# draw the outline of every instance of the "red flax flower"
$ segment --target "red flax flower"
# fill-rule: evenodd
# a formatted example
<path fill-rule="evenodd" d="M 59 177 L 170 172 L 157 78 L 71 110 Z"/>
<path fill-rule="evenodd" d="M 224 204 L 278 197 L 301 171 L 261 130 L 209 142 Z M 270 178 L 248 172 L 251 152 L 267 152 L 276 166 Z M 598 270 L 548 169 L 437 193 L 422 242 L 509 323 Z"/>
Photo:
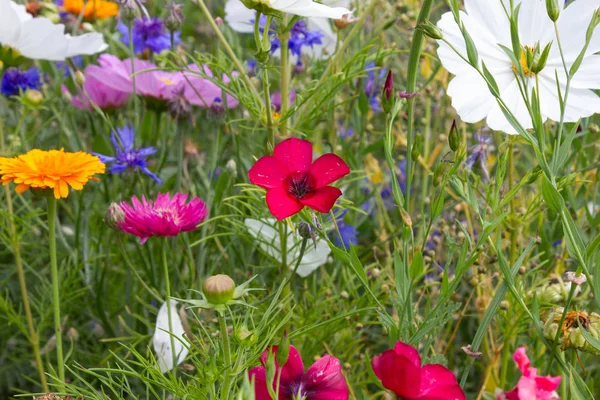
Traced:
<path fill-rule="evenodd" d="M 452 372 L 440 364 L 430 364 L 421 366 L 421 360 L 417 350 L 413 347 L 400 341 L 398 341 L 393 349 L 388 350 L 372 359 L 372 365 L 375 375 L 380 379 L 383 386 L 394 393 L 402 400 L 466 400 L 466 396 L 458 384 L 456 378 Z"/>
<path fill-rule="evenodd" d="M 273 156 L 264 156 L 258 160 L 248 173 L 250 182 L 267 190 L 266 201 L 270 211 L 279 221 L 300 212 L 306 206 L 322 213 L 328 213 L 342 193 L 339 189 L 328 185 L 348 174 L 350 170 L 346 163 L 339 157 L 331 153 L 321 156 L 313 164 L 312 159 L 312 145 L 309 141 L 293 138 L 281 142 L 275 147 Z"/>
<path fill-rule="evenodd" d="M 303 362 L 296 348 L 290 344 L 288 360 L 283 367 L 276 366 L 277 371 L 273 384 L 273 392 L 277 392 L 276 382 L 279 378 L 279 400 L 303 399 L 308 400 L 349 400 L 349 390 L 341 369 L 340 361 L 336 358 L 326 355 L 319 359 L 305 372 Z M 267 387 L 266 366 L 269 351 L 267 350 L 261 356 L 262 366 L 253 367 L 249 371 L 250 380 L 254 380 L 255 386 L 255 400 L 272 400 Z M 270 350 L 276 354 L 278 347 L 274 345 Z"/>

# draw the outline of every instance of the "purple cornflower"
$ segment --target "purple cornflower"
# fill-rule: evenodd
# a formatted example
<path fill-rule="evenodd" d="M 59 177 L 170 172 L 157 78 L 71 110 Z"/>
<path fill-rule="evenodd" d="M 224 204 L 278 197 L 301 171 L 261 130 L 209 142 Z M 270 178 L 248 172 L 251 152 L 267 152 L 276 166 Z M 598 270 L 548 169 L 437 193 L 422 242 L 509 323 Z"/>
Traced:
<path fill-rule="evenodd" d="M 344 218 L 348 210 L 345 210 L 336 216 L 335 217 L 335 221 L 340 234 L 336 231 L 332 232 L 331 235 L 337 247 L 343 246 L 345 249 L 349 249 L 351 244 L 354 245 L 358 244 L 358 230 L 351 224 L 347 224 L 344 222 Z"/>
<path fill-rule="evenodd" d="M 273 108 L 274 108 L 276 112 L 280 112 L 281 110 L 281 104 L 282 100 L 281 96 L 281 92 L 277 91 L 271 94 L 271 104 Z M 294 102 L 296 97 L 296 92 L 292 89 L 289 94 L 289 103 L 291 106 Z"/>
<path fill-rule="evenodd" d="M 70 75 L 69 64 L 65 61 L 60 61 L 56 62 L 56 67 L 61 70 L 62 70 L 65 77 L 69 77 Z M 71 57 L 71 61 L 73 62 L 74 66 L 80 69 L 82 68 L 84 63 L 83 60 L 82 56 L 73 56 L 75 57 Z"/>
<path fill-rule="evenodd" d="M 41 85 L 41 80 L 39 71 L 36 67 L 32 67 L 29 69 L 24 71 L 16 68 L 9 68 L 3 73 L 0 85 L 0 93 L 10 97 L 11 96 L 16 96 L 23 92 L 27 91 L 29 89 L 39 89 Z"/>
<path fill-rule="evenodd" d="M 485 181 L 488 181 L 490 177 L 487 167 L 488 161 L 488 154 L 490 147 L 491 139 L 482 135 L 473 135 L 478 143 L 468 148 L 469 155 L 467 158 L 466 163 L 467 167 L 471 170 L 476 167 L 479 167 L 483 173 Z"/>
<path fill-rule="evenodd" d="M 116 136 L 118 136 L 120 143 L 118 142 L 114 131 L 111 134 L 111 141 L 115 149 L 116 155 L 113 157 L 95 153 L 91 153 L 100 158 L 101 162 L 106 164 L 113 163 L 108 167 L 108 171 L 114 174 L 121 173 L 127 170 L 128 168 L 140 170 L 159 184 L 162 184 L 162 180 L 147 168 L 147 164 L 146 157 L 154 154 L 158 151 L 154 147 L 134 148 L 135 130 L 130 126 L 125 126 L 121 129 L 117 128 Z"/>
<path fill-rule="evenodd" d="M 372 63 L 367 64 L 365 68 L 367 73 L 367 80 L 364 86 L 364 91 L 369 100 L 370 105 L 372 110 L 375 112 L 381 111 L 381 107 L 378 101 L 378 98 L 381 92 L 381 88 L 382 84 L 385 80 L 387 73 L 387 69 L 381 68 L 377 77 L 375 72 L 377 68 L 375 62 L 370 62 Z"/>
<path fill-rule="evenodd" d="M 288 41 L 288 48 L 290 53 L 298 57 L 297 65 L 302 65 L 300 60 L 302 55 L 302 49 L 305 47 L 311 47 L 322 44 L 322 40 L 325 35 L 320 31 L 309 31 L 305 21 L 299 19 L 295 24 L 290 31 L 290 37 Z M 281 47 L 280 40 L 272 31 L 268 33 L 271 35 L 271 53 L 273 53 Z M 264 30 L 264 24 L 261 19 L 261 26 Z"/>
<path fill-rule="evenodd" d="M 148 50 L 158 54 L 171 48 L 171 38 L 170 33 L 166 30 L 163 22 L 158 18 L 143 18 L 135 20 L 132 28 L 133 46 L 135 54 L 141 54 Z M 126 46 L 130 45 L 128 26 L 121 22 L 116 26 L 121 35 L 121 40 Z M 180 32 L 174 32 L 174 45 L 177 46 L 180 42 Z"/>

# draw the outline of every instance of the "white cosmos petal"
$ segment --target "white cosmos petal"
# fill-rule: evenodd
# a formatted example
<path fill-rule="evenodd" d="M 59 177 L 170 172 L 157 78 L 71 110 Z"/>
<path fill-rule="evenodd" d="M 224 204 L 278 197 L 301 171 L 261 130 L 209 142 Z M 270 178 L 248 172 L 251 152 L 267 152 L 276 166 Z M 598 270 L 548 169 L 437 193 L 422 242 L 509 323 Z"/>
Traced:
<path fill-rule="evenodd" d="M 483 1 L 481 0 L 465 0 L 465 8 L 468 14 L 480 22 L 482 26 L 486 28 L 495 39 L 495 43 L 500 43 L 504 45 L 510 45 L 511 41 L 510 34 L 510 25 L 507 18 L 498 18 L 505 13 L 504 9 L 498 0 Z M 450 12 L 450 16 L 453 18 Z"/>
<path fill-rule="evenodd" d="M 249 218 L 244 221 L 249 232 L 257 241 L 260 249 L 281 264 L 282 258 L 280 248 L 279 233 L 273 227 L 278 222 L 271 218 L 265 219 L 265 222 Z M 309 241 L 306 248 L 298 269 L 297 274 L 302 277 L 307 276 L 320 266 L 326 263 L 331 250 L 325 241 L 317 241 L 317 248 Z M 302 240 L 298 233 L 288 232 L 286 243 L 287 251 L 287 259 L 290 269 L 293 269 L 300 254 L 300 249 Z"/>
<path fill-rule="evenodd" d="M 532 126 L 532 121 L 520 92 L 517 80 L 513 78 L 513 81 L 502 90 L 501 97 L 508 109 L 512 111 L 518 122 L 526 129 L 530 129 Z M 486 121 L 489 127 L 494 130 L 504 131 L 509 134 L 517 134 L 517 132 L 505 117 L 499 105 L 496 103 L 487 117 Z"/>
<path fill-rule="evenodd" d="M 255 20 L 256 12 L 253 10 L 249 9 L 239 0 L 228 0 L 225 5 L 225 20 L 230 27 L 234 30 L 241 33 L 252 33 L 254 30 L 254 24 L 249 21 Z"/>
<path fill-rule="evenodd" d="M 577 71 L 572 80 L 571 84 L 573 88 L 581 88 L 600 89 L 600 55 L 592 55 L 592 56 L 585 58 L 580 67 Z"/>
<path fill-rule="evenodd" d="M 600 112 L 600 98 L 592 90 L 577 88 L 571 88 L 569 92 L 564 118 L 565 122 L 575 122 L 580 118 L 584 118 Z M 542 112 L 543 116 L 555 121 L 560 121 L 560 108 L 555 81 L 547 79 L 540 79 L 540 92 Z M 564 94 L 565 89 L 563 86 L 561 89 Z"/>
<path fill-rule="evenodd" d="M 544 45 L 555 39 L 554 30 L 552 21 L 548 18 L 545 0 L 528 0 L 521 3 L 519 15 L 519 37 L 521 44 L 533 47 L 539 42 Z M 511 49 L 510 41 L 507 45 Z M 508 19 L 504 19 L 508 22 Z"/>
<path fill-rule="evenodd" d="M 171 339 L 173 339 L 175 358 L 178 365 L 185 360 L 188 353 L 188 348 L 184 345 L 185 341 L 185 333 L 182 322 L 176 307 L 177 303 L 174 299 L 170 299 L 171 318 L 172 332 L 169 331 L 169 324 L 167 302 L 163 303 L 158 313 L 157 318 L 155 332 L 153 338 L 153 347 L 156 353 L 160 369 L 162 373 L 172 370 L 174 368 L 173 361 L 173 349 L 171 346 Z"/>
<path fill-rule="evenodd" d="M 452 105 L 461 117 L 463 121 L 470 123 L 475 123 L 485 118 L 496 101 L 489 91 L 485 82 L 473 68 L 471 72 L 463 72 L 452 79 L 448 86 L 447 94 L 452 98 Z"/>
<path fill-rule="evenodd" d="M 600 6 L 600 0 L 576 0 L 570 4 L 563 10 L 557 23 L 561 41 L 567 63 L 572 63 L 584 47 L 586 31 L 594 13 Z M 587 50 L 587 54 L 589 55 L 600 51 L 600 30 L 596 29 L 592 42 Z"/>
<path fill-rule="evenodd" d="M 321 45 L 315 45 L 312 47 L 304 47 L 303 50 L 308 56 L 318 58 L 325 58 L 331 55 L 335 52 L 337 40 L 337 35 L 332 30 L 329 19 L 325 18 L 318 18 L 314 17 L 307 19 L 307 27 L 309 31 L 320 31 L 323 35 Z"/>
<path fill-rule="evenodd" d="M 340 19 L 345 15 L 350 13 L 350 10 L 343 7 L 330 7 L 326 5 L 317 3 L 311 0 L 271 0 L 271 8 L 291 14 L 307 17 L 322 17 L 327 18 Z"/>
<path fill-rule="evenodd" d="M 8 0 L 0 0 L 0 44 L 13 46 L 17 41 L 20 34 L 20 23 L 18 18 L 17 11 L 13 8 Z"/>
<path fill-rule="evenodd" d="M 33 59 L 39 59 L 55 61 L 65 60 L 68 46 L 64 33 L 64 25 L 56 25 L 46 18 L 36 18 L 24 22 L 21 27 L 21 34 L 15 46 L 25 57 Z"/>
<path fill-rule="evenodd" d="M 82 35 L 74 38 L 64 34 L 64 24 L 54 24 L 48 19 L 43 17 L 33 18 L 26 12 L 24 7 L 10 0 L 0 0 L 0 44 L 9 46 L 14 48 L 27 58 L 42 60 L 59 61 L 72 56 L 84 54 L 91 55 L 105 50 L 107 46 L 104 42 L 101 34 L 95 33 Z"/>

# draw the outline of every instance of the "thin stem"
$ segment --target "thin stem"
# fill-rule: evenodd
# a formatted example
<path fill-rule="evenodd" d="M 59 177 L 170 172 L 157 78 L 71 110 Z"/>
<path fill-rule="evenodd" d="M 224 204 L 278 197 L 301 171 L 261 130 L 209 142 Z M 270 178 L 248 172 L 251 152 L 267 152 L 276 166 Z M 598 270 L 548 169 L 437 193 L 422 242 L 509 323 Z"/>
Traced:
<path fill-rule="evenodd" d="M 169 335 L 172 353 L 173 363 L 173 369 L 177 368 L 177 356 L 175 350 L 175 340 L 173 330 L 172 315 L 172 311 L 170 305 L 171 292 L 170 287 L 169 268 L 167 260 L 168 240 L 169 239 L 165 238 L 163 243 L 162 250 L 162 255 L 163 271 L 165 283 L 166 300 L 168 319 Z"/>
<path fill-rule="evenodd" d="M 223 46 L 226 52 L 232 60 L 241 77 L 244 81 L 257 100 L 261 97 L 252 83 L 245 69 L 230 46 L 219 28 L 216 24 L 209 10 L 206 6 L 203 0 L 197 0 L 197 2 L 207 19 L 215 34 Z"/>
<path fill-rule="evenodd" d="M 414 97 L 407 100 L 408 113 L 407 132 L 407 152 L 406 175 L 405 208 L 410 214 L 410 205 L 411 185 L 413 176 L 412 146 L 414 134 L 414 105 L 416 98 Z M 409 60 L 406 91 L 410 93 L 416 92 L 416 85 L 421 52 L 423 48 L 424 34 L 419 29 L 415 29 L 413 34 Z M 424 0 L 422 7 L 417 20 L 417 25 L 422 22 L 428 19 L 433 4 L 433 0 Z"/>
<path fill-rule="evenodd" d="M 221 400 L 228 400 L 230 391 L 231 373 L 230 369 L 232 364 L 231 358 L 231 354 L 229 338 L 224 314 L 222 312 L 218 312 L 218 316 L 220 328 L 221 333 L 223 342 L 223 348 L 224 362 L 226 366 L 225 378 L 224 379 Z"/>
<path fill-rule="evenodd" d="M 285 118 L 289 108 L 289 86 L 290 76 L 289 53 L 289 37 L 290 35 L 288 27 L 288 15 L 285 13 L 282 21 L 283 31 L 280 35 L 281 51 L 281 80 L 280 84 L 281 104 L 281 115 L 284 119 L 281 125 L 281 135 L 285 136 L 287 132 L 288 123 L 288 118 Z"/>
<path fill-rule="evenodd" d="M 49 247 L 50 253 L 51 269 L 53 296 L 53 301 L 54 319 L 57 355 L 57 366 L 60 384 L 61 387 L 65 381 L 65 377 L 63 353 L 62 333 L 61 324 L 60 301 L 58 270 L 56 251 L 56 200 L 51 193 L 46 198 L 48 211 Z"/>
<path fill-rule="evenodd" d="M 175 128 L 176 132 L 177 148 L 178 153 L 177 160 L 177 165 L 176 186 L 176 190 L 178 193 L 181 189 L 182 184 L 182 180 L 184 149 L 184 136 L 182 124 L 180 122 L 176 122 Z"/>
<path fill-rule="evenodd" d="M 513 140 L 510 140 L 508 152 L 508 183 L 509 191 L 513 188 L 514 176 L 514 159 L 513 155 L 514 149 L 514 144 Z M 509 260 L 512 266 L 516 260 L 517 254 L 516 255 L 517 247 L 517 231 L 516 227 L 511 224 L 510 229 L 510 239 L 511 243 Z M 516 201 L 514 196 L 510 202 L 510 211 L 512 216 L 514 216 L 516 212 Z M 516 223 L 513 219 L 512 223 Z"/>
<path fill-rule="evenodd" d="M 131 78 L 132 80 L 134 109 L 135 129 L 139 129 L 139 115 L 140 117 L 139 99 L 137 96 L 136 80 L 135 67 L 135 54 L 133 42 L 133 21 L 130 20 L 128 24 L 129 53 L 130 57 L 132 75 Z"/>

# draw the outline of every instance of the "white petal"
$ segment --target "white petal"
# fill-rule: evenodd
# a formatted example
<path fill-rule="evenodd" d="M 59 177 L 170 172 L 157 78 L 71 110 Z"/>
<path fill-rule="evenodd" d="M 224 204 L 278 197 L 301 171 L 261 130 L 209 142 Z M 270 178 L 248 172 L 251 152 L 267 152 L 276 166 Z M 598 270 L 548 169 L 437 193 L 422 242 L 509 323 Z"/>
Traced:
<path fill-rule="evenodd" d="M 270 6 L 274 9 L 291 14 L 307 17 L 320 17 L 338 19 L 342 18 L 345 15 L 351 13 L 349 10 L 343 7 L 329 7 L 325 5 L 317 3 L 311 0 L 273 0 Z"/>
<path fill-rule="evenodd" d="M 102 52 L 108 48 L 108 46 L 104 41 L 102 34 L 98 33 L 88 33 L 80 36 L 72 37 L 70 35 L 66 35 L 67 41 L 68 42 L 67 57 L 71 57 L 79 55 L 91 55 Z"/>
<path fill-rule="evenodd" d="M 491 35 L 496 39 L 495 43 L 500 43 L 504 45 L 510 45 L 511 41 L 510 36 L 510 25 L 505 13 L 504 9 L 498 0 L 483 1 L 481 0 L 465 0 L 465 10 L 473 19 L 480 21 L 480 25 L 487 28 Z"/>
<path fill-rule="evenodd" d="M 520 124 L 526 129 L 528 129 L 532 127 L 531 119 L 520 92 L 517 80 L 515 79 L 509 84 L 501 87 L 505 87 L 501 94 L 501 98 Z M 510 134 L 517 134 L 517 132 L 508 121 L 505 117 L 499 105 L 496 103 L 492 108 L 486 120 L 487 124 L 491 129 L 504 132 Z"/>
<path fill-rule="evenodd" d="M 233 30 L 243 33 L 252 33 L 254 30 L 254 24 L 250 21 L 255 19 L 256 12 L 247 8 L 240 0 L 228 0 L 225 5 L 225 20 Z"/>
<path fill-rule="evenodd" d="M 170 299 L 171 318 L 172 332 L 169 331 L 169 324 L 167 302 L 163 303 L 157 315 L 156 327 L 153 339 L 153 346 L 156 353 L 160 368 L 162 373 L 169 371 L 174 368 L 173 361 L 173 349 L 178 366 L 185 359 L 188 353 L 188 348 L 184 345 L 185 341 L 185 332 L 176 306 L 177 301 Z M 173 339 L 174 349 L 171 346 L 171 339 Z"/>
<path fill-rule="evenodd" d="M 24 22 L 21 27 L 21 33 L 16 44 L 17 49 L 27 58 L 44 60 L 57 61 L 64 60 L 66 57 L 68 46 L 67 40 L 64 34 L 64 25 L 56 25 L 46 18 L 36 18 Z"/>
<path fill-rule="evenodd" d="M 546 7 L 545 0 L 529 0 L 521 3 L 519 18 L 519 38 L 522 45 L 535 46 L 538 42 L 544 46 L 555 38 L 553 24 L 548 16 Z"/>
<path fill-rule="evenodd" d="M 583 48 L 585 41 L 585 37 L 588 26 L 596 9 L 600 8 L 600 0 L 577 0 L 569 4 L 562 12 L 557 22 L 561 42 L 568 65 L 574 61 Z M 594 35 L 586 54 L 592 54 L 600 51 L 600 29 L 596 28 Z"/>
<path fill-rule="evenodd" d="M 331 250 L 325 241 L 320 240 L 317 244 L 316 249 L 311 241 L 309 239 L 305 253 L 299 266 L 297 272 L 298 276 L 305 278 L 322 265 L 326 263 Z M 289 268 L 295 267 L 295 261 L 294 264 Z M 299 255 L 300 254 L 296 254 L 296 260 Z"/>
<path fill-rule="evenodd" d="M 10 4 L 16 13 L 19 20 L 19 21 L 23 22 L 29 20 L 33 18 L 33 16 L 26 11 L 26 7 L 24 5 L 18 4 L 10 0 Z"/>
<path fill-rule="evenodd" d="M 273 219 L 267 219 L 265 223 L 255 219 L 246 218 L 244 222 L 250 234 L 255 238 L 261 250 L 271 257 L 280 262 L 282 259 L 280 251 L 280 240 L 279 233 L 272 227 L 277 222 Z M 294 244 L 288 242 L 288 249 Z"/>
<path fill-rule="evenodd" d="M 332 31 L 329 19 L 325 18 L 318 18 L 314 17 L 312 18 L 308 18 L 307 23 L 307 27 L 309 31 L 319 31 L 323 33 L 322 44 L 311 47 L 303 47 L 303 52 L 309 56 L 321 59 L 322 58 L 326 58 L 330 56 L 335 52 L 337 40 L 337 34 Z"/>
<path fill-rule="evenodd" d="M 584 59 L 580 67 L 573 78 L 571 84 L 573 88 L 596 89 L 600 89 L 600 55 L 592 55 Z"/>
<path fill-rule="evenodd" d="M 565 122 L 576 122 L 578 119 L 587 117 L 600 112 L 600 99 L 593 91 L 579 88 L 571 88 L 567 100 L 567 106 L 564 118 Z M 560 107 L 555 80 L 546 78 L 540 80 L 540 91 L 542 114 L 555 121 L 560 121 Z M 564 96 L 564 85 L 561 89 Z"/>
<path fill-rule="evenodd" d="M 19 19 L 17 10 L 15 8 L 15 4 L 8 0 L 0 0 L 0 45 L 5 45 L 14 46 L 16 43 L 20 35 L 21 24 Z"/>

